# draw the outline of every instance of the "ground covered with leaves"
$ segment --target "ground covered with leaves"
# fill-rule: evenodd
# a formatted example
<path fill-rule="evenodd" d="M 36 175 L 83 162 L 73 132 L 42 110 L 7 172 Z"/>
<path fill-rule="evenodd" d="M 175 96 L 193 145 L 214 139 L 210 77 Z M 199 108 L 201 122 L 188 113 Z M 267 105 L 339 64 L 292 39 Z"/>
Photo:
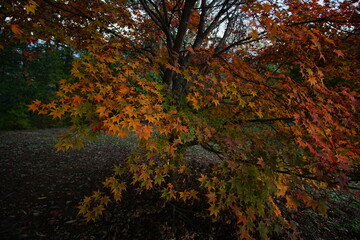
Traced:
<path fill-rule="evenodd" d="M 57 141 L 57 136 L 65 129 L 44 129 L 46 130 L 9 131 L 0 133 L 0 239 L 146 239 L 236 239 L 236 231 L 233 219 L 225 213 L 216 218 L 209 218 L 205 202 L 200 201 L 189 204 L 177 202 L 165 202 L 154 192 L 146 192 L 138 193 L 130 188 L 126 193 L 123 201 L 119 204 L 111 204 L 102 217 L 95 222 L 87 223 L 78 213 L 77 207 L 85 195 L 89 195 L 100 187 L 102 182 L 106 177 L 111 175 L 113 166 L 124 161 L 130 153 L 136 146 L 134 138 L 118 139 L 103 135 L 97 142 L 89 143 L 82 150 L 71 150 L 67 152 L 57 152 L 54 147 Z M 327 218 L 307 209 L 290 212 L 284 212 L 287 218 L 295 227 L 291 232 L 298 232 L 303 239 L 356 239 L 360 234 L 360 205 L 357 200 L 346 195 L 334 193 L 328 212 Z M 198 149 L 194 149 L 195 153 L 190 153 L 189 157 L 194 160 L 194 167 L 202 168 L 205 153 Z M 271 237 L 275 239 L 288 239 L 287 232 Z"/>

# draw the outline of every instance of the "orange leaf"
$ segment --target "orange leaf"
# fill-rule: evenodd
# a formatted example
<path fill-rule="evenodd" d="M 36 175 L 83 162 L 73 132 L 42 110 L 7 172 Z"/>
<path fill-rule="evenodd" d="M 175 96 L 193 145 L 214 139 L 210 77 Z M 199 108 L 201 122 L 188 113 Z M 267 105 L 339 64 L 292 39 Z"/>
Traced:
<path fill-rule="evenodd" d="M 143 125 L 143 126 L 138 127 L 136 132 L 140 138 L 145 138 L 143 139 L 148 140 L 151 134 L 153 128 L 151 126 L 147 125 Z"/>
<path fill-rule="evenodd" d="M 20 28 L 18 24 L 12 24 L 11 27 L 12 32 L 16 35 L 21 35 L 23 32 Z"/>
<path fill-rule="evenodd" d="M 110 112 L 111 111 L 107 110 L 105 106 L 101 106 L 103 107 L 100 107 L 95 111 L 99 113 L 99 117 L 108 117 L 108 116 Z"/>
<path fill-rule="evenodd" d="M 38 110 L 38 106 L 34 103 L 30 105 L 27 105 L 29 110 L 30 110 L 34 112 Z"/>
<path fill-rule="evenodd" d="M 258 161 L 257 164 L 260 165 L 263 169 L 265 166 L 264 160 L 261 155 L 259 158 L 257 158 Z"/>
<path fill-rule="evenodd" d="M 335 53 L 339 56 L 337 57 L 344 57 L 344 55 L 343 51 L 339 50 L 336 50 L 335 48 L 334 53 Z"/>

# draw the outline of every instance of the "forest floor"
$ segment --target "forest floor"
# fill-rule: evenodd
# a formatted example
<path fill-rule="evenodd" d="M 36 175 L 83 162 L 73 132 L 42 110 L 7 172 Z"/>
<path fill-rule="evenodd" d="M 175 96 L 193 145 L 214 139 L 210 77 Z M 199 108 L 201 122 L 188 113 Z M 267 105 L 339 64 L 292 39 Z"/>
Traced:
<path fill-rule="evenodd" d="M 112 173 L 113 166 L 124 161 L 135 146 L 135 138 L 117 140 L 109 136 L 105 136 L 93 143 L 88 143 L 82 150 L 70 150 L 66 152 L 57 152 L 54 147 L 57 141 L 57 137 L 63 129 L 45 129 L 43 130 L 6 131 L 0 132 L 0 239 L 4 240 L 23 239 L 157 239 L 236 239 L 235 234 L 236 230 L 231 222 L 208 217 L 207 206 L 201 202 L 190 205 L 174 202 L 165 203 L 158 195 L 150 192 L 136 193 L 130 189 L 126 193 L 123 201 L 119 204 L 111 204 L 98 221 L 87 223 L 78 213 L 77 207 L 85 195 L 90 195 L 101 186 L 101 182 Z M 287 213 L 289 221 L 293 222 L 303 239 L 359 239 L 360 233 L 360 206 L 358 202 L 346 195 L 339 195 L 331 202 L 327 217 L 308 210 Z M 286 235 L 272 237 L 278 239 L 289 239 Z M 201 158 L 202 153 L 196 155 Z"/>

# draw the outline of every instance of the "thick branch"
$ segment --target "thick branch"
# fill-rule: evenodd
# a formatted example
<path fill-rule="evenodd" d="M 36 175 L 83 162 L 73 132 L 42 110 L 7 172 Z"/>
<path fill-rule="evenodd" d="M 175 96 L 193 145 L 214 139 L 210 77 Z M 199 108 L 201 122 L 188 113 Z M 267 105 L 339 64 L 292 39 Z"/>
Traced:
<path fill-rule="evenodd" d="M 185 5 L 181 16 L 180 23 L 175 40 L 173 49 L 175 52 L 179 52 L 181 48 L 183 42 L 188 26 L 191 15 L 192 10 L 196 2 L 196 0 L 187 0 L 185 3 Z"/>

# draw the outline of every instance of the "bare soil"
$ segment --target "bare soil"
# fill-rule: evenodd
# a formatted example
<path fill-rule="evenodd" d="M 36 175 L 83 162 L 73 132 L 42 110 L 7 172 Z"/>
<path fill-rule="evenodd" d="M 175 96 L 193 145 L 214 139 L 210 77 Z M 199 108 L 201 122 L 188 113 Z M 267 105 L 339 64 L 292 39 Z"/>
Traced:
<path fill-rule="evenodd" d="M 134 147 L 134 139 L 117 140 L 111 137 L 105 136 L 95 143 L 88 143 L 86 147 L 80 150 L 71 150 L 67 152 L 57 152 L 54 147 L 57 141 L 57 136 L 65 129 L 46 129 L 42 130 L 12 131 L 0 132 L 0 239 L 101 239 L 236 239 L 235 230 L 232 223 L 211 219 L 201 202 L 190 205 L 172 202 L 166 203 L 156 194 L 149 192 L 138 194 L 130 189 L 120 204 L 111 204 L 102 218 L 95 222 L 86 222 L 78 213 L 77 207 L 85 195 L 90 195 L 101 186 L 101 182 L 107 177 L 111 175 L 113 166 L 124 161 Z M 298 226 L 298 230 L 304 239 L 359 239 L 360 222 L 358 208 L 354 208 L 348 198 L 336 201 L 333 210 L 329 212 L 329 217 L 325 218 L 315 213 L 306 211 L 294 213 L 289 213 L 289 220 L 294 221 Z M 287 239 L 286 236 L 277 236 L 276 239 Z"/>

